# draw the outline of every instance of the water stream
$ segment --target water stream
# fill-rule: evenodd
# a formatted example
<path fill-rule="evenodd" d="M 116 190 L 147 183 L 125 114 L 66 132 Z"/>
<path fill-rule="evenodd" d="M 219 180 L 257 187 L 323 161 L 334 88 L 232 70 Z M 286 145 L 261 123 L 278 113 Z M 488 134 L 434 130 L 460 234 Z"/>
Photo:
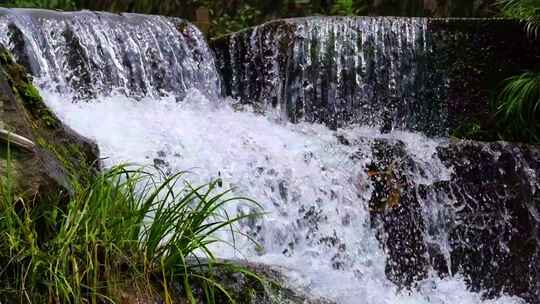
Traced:
<path fill-rule="evenodd" d="M 460 274 L 441 279 L 433 271 L 412 290 L 398 288 L 385 274 L 387 254 L 380 244 L 371 223 L 369 201 L 374 190 L 366 169 L 374 159 L 371 145 L 379 140 L 404 142 L 406 155 L 412 159 L 417 169 L 406 173 L 420 184 L 428 185 L 449 180 L 452 169 L 444 165 L 437 156 L 436 147 L 449 144 L 446 139 L 429 138 L 417 133 L 397 130 L 382 135 L 378 129 L 357 124 L 333 130 L 324 125 L 310 122 L 291 123 L 274 114 L 262 115 L 248 109 L 235 111 L 235 100 L 221 97 L 219 80 L 213 58 L 200 33 L 189 24 L 172 19 L 134 15 L 121 16 L 86 12 L 67 14 L 20 11 L 0 11 L 0 40 L 30 65 L 46 102 L 65 123 L 98 143 L 106 166 L 127 162 L 156 166 L 165 171 L 190 170 L 189 181 L 202 184 L 218 177 L 223 180 L 223 188 L 234 187 L 234 194 L 250 197 L 262 204 L 267 215 L 260 220 L 241 222 L 241 229 L 255 238 L 261 246 L 240 240 L 235 251 L 228 247 L 217 248 L 220 256 L 286 267 L 290 285 L 316 297 L 324 297 L 342 304 L 423 303 L 498 303 L 502 304 L 521 303 L 521 299 L 505 296 L 492 300 L 483 300 L 481 294 L 469 291 Z M 424 200 L 426 216 L 448 213 L 444 203 L 430 204 L 429 198 Z M 448 239 L 443 228 L 431 240 L 444 250 Z M 231 212 L 255 212 L 249 205 L 236 205 Z"/>
<path fill-rule="evenodd" d="M 260 202 L 268 214 L 260 221 L 243 223 L 242 229 L 256 238 L 263 247 L 259 248 L 248 242 L 237 242 L 239 253 L 225 246 L 220 253 L 221 257 L 245 259 L 288 268 L 291 286 L 307 291 L 310 295 L 325 297 L 344 304 L 373 303 L 521 303 L 518 299 L 505 297 L 492 301 L 482 301 L 480 294 L 467 291 L 465 283 L 458 277 L 439 279 L 435 274 L 419 283 L 418 291 L 399 290 L 385 275 L 385 255 L 370 226 L 368 202 L 372 190 L 366 176 L 366 166 L 371 160 L 370 141 L 382 138 L 398 138 L 406 143 L 407 151 L 419 165 L 424 165 L 432 174 L 424 182 L 431 183 L 448 178 L 448 170 L 436 159 L 434 147 L 441 142 L 412 133 L 398 132 L 383 135 L 374 129 L 358 127 L 333 131 L 322 125 L 305 123 L 298 124 L 280 123 L 271 118 L 247 112 L 236 112 L 222 100 L 220 105 L 197 91 L 190 91 L 182 103 L 173 98 L 135 100 L 121 96 L 104 97 L 89 103 L 64 103 L 65 96 L 44 92 L 47 102 L 66 122 L 84 135 L 94 138 L 99 144 L 107 165 L 128 162 L 155 165 L 172 172 L 190 169 L 189 180 L 196 183 L 207 182 L 219 176 L 224 180 L 224 188 L 235 187 L 235 194 L 248 196 Z M 340 143 L 337 135 L 345 136 L 359 145 L 347 146 Z M 253 211 L 249 206 L 244 205 L 235 210 L 244 213 Z"/>

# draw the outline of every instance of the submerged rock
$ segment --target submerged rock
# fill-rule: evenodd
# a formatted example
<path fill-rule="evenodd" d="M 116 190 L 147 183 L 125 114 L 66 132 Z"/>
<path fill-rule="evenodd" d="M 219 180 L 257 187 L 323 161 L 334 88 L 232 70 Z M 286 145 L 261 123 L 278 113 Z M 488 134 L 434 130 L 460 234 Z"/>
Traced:
<path fill-rule="evenodd" d="M 337 304 L 325 299 L 315 299 L 311 298 L 299 291 L 288 288 L 284 274 L 285 269 L 273 266 L 235 261 L 226 261 L 226 266 L 214 266 L 208 277 L 213 280 L 223 288 L 232 298 L 237 304 Z M 121 303 L 129 304 L 133 303 L 156 304 L 164 303 L 158 295 L 147 295 L 143 294 L 139 291 L 133 289 L 131 290 L 124 290 L 120 292 Z M 181 283 L 180 285 L 173 285 L 174 289 L 172 291 L 175 303 L 191 303 L 184 295 L 184 287 Z M 199 303 L 205 303 L 204 292 L 200 285 L 196 282 L 190 282 L 193 294 Z M 221 293 L 216 291 L 215 296 L 215 303 L 230 303 L 229 299 Z M 248 272 L 255 274 L 257 278 L 246 273 Z M 241 267 L 245 273 L 237 270 Z"/>
<path fill-rule="evenodd" d="M 402 286 L 414 286 L 415 282 L 425 278 L 428 271 L 433 269 L 442 276 L 462 274 L 472 290 L 482 292 L 487 297 L 495 297 L 502 293 L 522 297 L 530 303 L 540 303 L 540 147 L 497 142 L 489 143 L 466 141 L 446 142 L 437 147 L 435 156 L 449 169 L 449 178 L 431 184 L 421 181 L 428 172 L 421 172 L 404 150 L 404 144 L 399 141 L 381 140 L 373 146 L 375 160 L 366 174 L 370 175 L 375 190 L 370 201 L 372 223 L 378 231 L 378 236 L 389 256 L 386 270 L 388 278 Z"/>
<path fill-rule="evenodd" d="M 412 162 L 409 155 L 404 151 L 403 143 L 397 142 L 392 145 L 382 140 L 374 142 L 372 147 L 376 161 L 367 167 L 367 174 L 373 185 L 374 191 L 369 202 L 369 207 L 373 226 L 380 228 L 377 237 L 385 246 L 385 251 L 390 258 L 387 262 L 386 273 L 389 279 L 401 286 L 409 286 L 415 282 L 426 277 L 427 273 L 426 265 L 428 262 L 426 253 L 427 249 L 422 235 L 425 228 L 422 219 L 422 210 L 416 197 L 415 188 L 408 186 L 413 183 L 412 178 L 400 172 L 405 168 L 410 169 Z"/>
<path fill-rule="evenodd" d="M 27 200 L 56 198 L 66 194 L 71 190 L 69 180 L 75 172 L 81 174 L 86 170 L 92 170 L 99 167 L 97 146 L 89 140 L 82 137 L 60 122 L 52 112 L 47 108 L 23 67 L 15 63 L 8 51 L 0 46 L 0 128 L 3 135 L 0 141 L 0 171 L 2 179 L 6 181 L 8 176 L 14 187 L 14 193 L 15 197 Z"/>
<path fill-rule="evenodd" d="M 232 263 L 251 271 L 262 279 L 261 281 L 240 273 L 232 271 L 223 271 L 216 273 L 220 283 L 224 284 L 227 289 L 232 291 L 237 298 L 237 303 L 250 304 L 336 304 L 328 300 L 312 298 L 298 290 L 287 287 L 287 279 L 284 273 L 286 269 L 270 265 L 232 261 Z"/>

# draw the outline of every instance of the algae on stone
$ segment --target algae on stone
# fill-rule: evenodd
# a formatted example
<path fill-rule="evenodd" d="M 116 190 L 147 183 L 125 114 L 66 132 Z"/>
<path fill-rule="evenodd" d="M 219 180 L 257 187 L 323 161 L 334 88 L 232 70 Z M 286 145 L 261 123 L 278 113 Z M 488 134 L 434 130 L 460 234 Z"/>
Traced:
<path fill-rule="evenodd" d="M 32 83 L 32 79 L 21 65 L 17 64 L 7 49 L 0 46 L 0 124 L 1 128 L 25 138 L 36 144 L 33 148 L 22 149 L 14 144 L 10 145 L 8 163 L 8 144 L 4 141 L 0 142 L 0 173 L 4 176 L 10 171 L 15 188 L 15 196 L 28 200 L 32 200 L 68 192 L 70 188 L 70 178 L 84 178 L 84 174 L 91 174 L 88 168 L 97 168 L 98 150 L 95 144 L 80 136 L 63 124 L 45 104 L 37 89 Z"/>

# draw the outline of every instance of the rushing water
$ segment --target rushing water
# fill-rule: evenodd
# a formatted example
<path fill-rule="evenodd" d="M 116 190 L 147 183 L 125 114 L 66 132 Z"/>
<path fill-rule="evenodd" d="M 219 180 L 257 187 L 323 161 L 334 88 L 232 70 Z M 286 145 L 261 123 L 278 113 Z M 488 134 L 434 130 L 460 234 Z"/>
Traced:
<path fill-rule="evenodd" d="M 236 251 L 226 248 L 217 248 L 219 255 L 286 267 L 290 284 L 315 296 L 329 298 L 341 304 L 418 303 L 521 303 L 520 299 L 505 297 L 484 301 L 480 294 L 468 291 L 463 279 L 457 275 L 443 279 L 432 273 L 412 290 L 400 289 L 386 277 L 385 268 L 387 256 L 380 244 L 372 227 L 368 205 L 373 189 L 366 168 L 374 159 L 371 144 L 377 140 L 399 140 L 405 144 L 405 151 L 418 169 L 406 173 L 418 183 L 427 185 L 449 180 L 451 171 L 437 157 L 436 146 L 448 144 L 446 140 L 429 138 L 400 130 L 382 134 L 376 129 L 357 125 L 333 131 L 321 124 L 304 122 L 293 124 L 272 115 L 263 116 L 252 111 L 235 111 L 232 100 L 219 97 L 220 87 L 213 58 L 200 33 L 190 25 L 172 19 L 134 15 L 121 16 L 86 12 L 66 14 L 45 12 L 3 11 L 0 17 L 0 40 L 11 48 L 32 69 L 47 103 L 63 121 L 82 134 L 97 141 L 107 166 L 125 162 L 154 165 L 166 171 L 190 170 L 189 180 L 197 184 L 221 177 L 224 189 L 234 187 L 234 194 L 250 197 L 262 204 L 267 215 L 258 220 L 242 222 L 240 228 L 261 243 L 260 247 L 246 241 L 239 241 Z M 445 214 L 444 204 L 434 204 L 429 197 L 424 200 L 425 218 Z M 439 244 L 443 253 L 448 241 L 443 228 L 430 240 Z M 247 213 L 256 211 L 247 205 L 237 205 L 230 211 Z"/>
<path fill-rule="evenodd" d="M 359 127 L 333 131 L 322 125 L 279 123 L 274 119 L 247 112 L 237 112 L 223 101 L 209 100 L 197 91 L 191 91 L 182 102 L 176 102 L 175 98 L 145 99 L 138 101 L 122 96 L 107 97 L 88 103 L 65 103 L 65 96 L 44 91 L 47 103 L 70 125 L 83 134 L 97 140 L 108 165 L 130 161 L 145 164 L 156 164 L 167 171 L 190 170 L 189 180 L 196 182 L 206 182 L 219 176 L 224 180 L 223 188 L 235 187 L 235 194 L 248 196 L 260 202 L 268 213 L 261 221 L 244 223 L 244 230 L 254 236 L 262 244 L 262 249 L 247 242 L 237 244 L 240 252 L 234 253 L 225 249 L 220 254 L 225 257 L 245 258 L 252 261 L 288 267 L 291 285 L 306 290 L 312 295 L 326 297 L 344 304 L 371 303 L 483 303 L 480 294 L 467 291 L 465 284 L 459 277 L 443 279 L 432 277 L 421 282 L 415 291 L 400 290 L 385 277 L 385 256 L 371 228 L 367 203 L 372 190 L 366 176 L 365 166 L 371 159 L 368 142 L 377 138 L 398 138 L 406 143 L 408 153 L 420 164 L 424 164 L 432 173 L 426 183 L 448 178 L 448 169 L 443 166 L 434 168 L 439 162 L 434 156 L 434 148 L 439 142 L 416 134 L 400 132 L 382 135 L 373 129 Z M 354 147 L 339 144 L 338 134 L 363 143 Z M 518 299 L 504 298 L 486 303 L 519 303 Z M 237 206 L 241 212 L 250 212 L 246 206 Z M 362 158 L 351 157 L 360 153 Z"/>
<path fill-rule="evenodd" d="M 261 110 L 275 110 L 292 121 L 321 122 L 333 127 L 354 123 L 386 129 L 412 130 L 441 135 L 447 133 L 446 118 L 447 114 L 442 101 L 448 81 L 440 72 L 442 67 L 433 67 L 430 59 L 433 54 L 430 34 L 427 30 L 427 18 L 364 17 L 360 18 L 336 17 L 310 17 L 275 21 L 231 35 L 213 42 L 228 95 L 238 98 L 245 103 L 251 103 Z"/>

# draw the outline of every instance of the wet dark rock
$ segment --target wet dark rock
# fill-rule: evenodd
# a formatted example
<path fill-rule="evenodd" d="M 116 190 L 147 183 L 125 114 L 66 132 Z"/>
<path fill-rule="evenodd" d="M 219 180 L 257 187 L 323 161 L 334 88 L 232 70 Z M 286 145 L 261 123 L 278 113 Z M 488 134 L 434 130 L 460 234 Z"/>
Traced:
<path fill-rule="evenodd" d="M 538 216 L 540 209 L 540 185 L 537 180 L 540 175 L 540 149 L 536 147 L 497 143 L 483 144 L 469 142 L 440 148 L 439 155 L 447 165 L 452 165 L 454 169 L 449 187 L 451 192 L 455 210 L 455 224 L 450 233 L 452 273 L 461 272 L 465 274 L 473 290 L 486 290 L 486 296 L 494 296 L 503 291 L 523 297 L 531 303 L 540 303 L 540 291 L 538 283 L 538 277 L 540 273 L 540 220 Z"/>
<path fill-rule="evenodd" d="M 153 160 L 154 166 L 159 167 L 164 167 L 168 166 L 168 164 L 165 160 L 157 158 L 156 158 Z"/>
<path fill-rule="evenodd" d="M 414 282 L 424 277 L 428 269 L 434 269 L 442 276 L 450 274 L 462 274 L 472 290 L 482 292 L 488 299 L 504 293 L 521 297 L 531 303 L 540 303 L 540 287 L 539 283 L 540 267 L 540 184 L 538 180 L 540 173 L 540 147 L 505 143 L 488 143 L 461 141 L 442 143 L 437 149 L 437 155 L 447 168 L 451 168 L 449 179 L 426 185 L 418 182 L 419 172 L 415 172 L 413 163 L 407 159 L 403 144 L 398 141 L 381 141 L 373 147 L 375 160 L 366 173 L 370 176 L 375 190 L 370 201 L 371 218 L 378 232 L 378 236 L 389 255 L 386 269 L 388 277 L 402 286 L 414 286 Z M 446 243 L 450 248 L 441 248 L 435 239 L 442 236 L 441 231 L 448 231 Z M 437 217 L 428 216 L 428 212 L 437 212 Z"/>
<path fill-rule="evenodd" d="M 259 295 L 251 300 L 250 304 L 269 304 L 273 303 L 292 304 L 334 304 L 330 301 L 325 299 L 317 299 L 311 298 L 301 292 L 301 291 L 292 289 L 287 286 L 287 279 L 285 275 L 286 269 L 278 267 L 261 264 L 247 263 L 240 263 L 260 275 L 266 280 L 277 282 L 278 284 L 270 287 L 266 292 L 269 293 L 265 296 Z M 240 288 L 240 290 L 245 290 L 245 288 Z"/>
<path fill-rule="evenodd" d="M 24 52 L 25 44 L 24 35 L 20 29 L 15 25 L 15 24 L 11 23 L 7 26 L 9 31 L 8 34 L 12 43 L 13 53 L 19 54 L 18 59 L 17 58 L 18 63 L 24 66 L 30 72 L 34 71 L 35 75 L 39 75 L 40 71 L 40 67 L 35 60 L 31 60 L 29 55 Z"/>
<path fill-rule="evenodd" d="M 237 303 L 242 304 L 272 304 L 276 303 L 285 304 L 335 304 L 327 299 L 321 299 L 311 298 L 299 290 L 287 287 L 287 278 L 285 274 L 288 270 L 281 267 L 238 261 L 225 261 L 233 267 L 227 267 L 213 268 L 213 277 L 230 293 Z M 237 271 L 238 266 L 242 267 L 258 275 L 262 280 L 262 282 L 250 276 Z M 224 298 L 222 299 L 218 298 L 215 303 L 222 303 L 229 302 Z M 202 297 L 202 290 L 195 289 L 195 293 Z"/>
<path fill-rule="evenodd" d="M 288 194 L 289 188 L 287 182 L 288 181 L 282 180 L 278 182 L 279 193 L 281 198 L 286 204 L 288 201 Z"/>
<path fill-rule="evenodd" d="M 336 134 L 336 138 L 337 138 L 339 143 L 343 145 L 350 146 L 351 144 L 349 140 L 343 135 L 342 134 L 338 134 L 337 136 Z"/>
<path fill-rule="evenodd" d="M 159 158 L 154 158 L 153 161 L 154 167 L 160 171 L 160 173 L 164 175 L 165 176 L 171 176 L 172 174 L 172 169 L 170 163 L 163 159 Z M 218 181 L 218 182 L 219 183 L 221 180 Z M 220 187 L 222 186 L 220 185 L 219 185 Z"/>
<path fill-rule="evenodd" d="M 415 282 L 425 277 L 427 273 L 426 267 L 427 262 L 426 257 L 427 250 L 422 235 L 424 228 L 420 206 L 413 189 L 407 186 L 414 182 L 411 178 L 402 173 L 410 171 L 410 160 L 403 149 L 403 143 L 397 142 L 392 145 L 384 141 L 378 141 L 373 144 L 372 148 L 376 162 L 369 165 L 367 172 L 374 188 L 374 192 L 369 203 L 370 212 L 373 226 L 378 228 L 377 238 L 385 245 L 385 252 L 391 257 L 386 266 L 386 273 L 389 279 L 401 286 L 410 286 Z"/>
<path fill-rule="evenodd" d="M 66 77 L 72 87 L 77 88 L 76 92 L 80 98 L 86 98 L 95 97 L 96 92 L 92 92 L 91 62 L 88 57 L 88 55 L 81 43 L 79 38 L 74 31 L 77 29 L 67 26 L 62 34 L 70 51 L 67 55 L 67 62 L 71 69 L 67 69 L 65 78 Z M 27 56 L 24 52 L 21 56 Z"/>
<path fill-rule="evenodd" d="M 220 261 L 225 263 L 225 266 L 213 267 L 211 274 L 207 275 L 220 284 L 238 304 L 336 304 L 326 299 L 320 299 L 310 298 L 301 291 L 286 286 L 287 279 L 285 275 L 287 269 L 280 267 L 251 263 L 240 261 Z M 124 303 L 135 303 L 160 304 L 165 302 L 157 295 L 153 295 L 141 294 L 140 291 L 127 289 L 119 292 Z M 174 303 L 189 303 L 189 300 L 185 298 L 183 288 L 183 283 L 177 285 L 173 285 L 172 292 Z M 194 280 L 191 284 L 193 295 L 198 301 L 198 303 L 205 303 L 205 295 L 200 283 Z M 223 295 L 217 292 L 215 294 L 215 303 L 229 303 L 230 301 Z M 247 274 L 238 271 L 239 266 L 245 270 L 257 274 L 261 281 Z M 198 264 L 205 261 L 199 260 Z"/>

